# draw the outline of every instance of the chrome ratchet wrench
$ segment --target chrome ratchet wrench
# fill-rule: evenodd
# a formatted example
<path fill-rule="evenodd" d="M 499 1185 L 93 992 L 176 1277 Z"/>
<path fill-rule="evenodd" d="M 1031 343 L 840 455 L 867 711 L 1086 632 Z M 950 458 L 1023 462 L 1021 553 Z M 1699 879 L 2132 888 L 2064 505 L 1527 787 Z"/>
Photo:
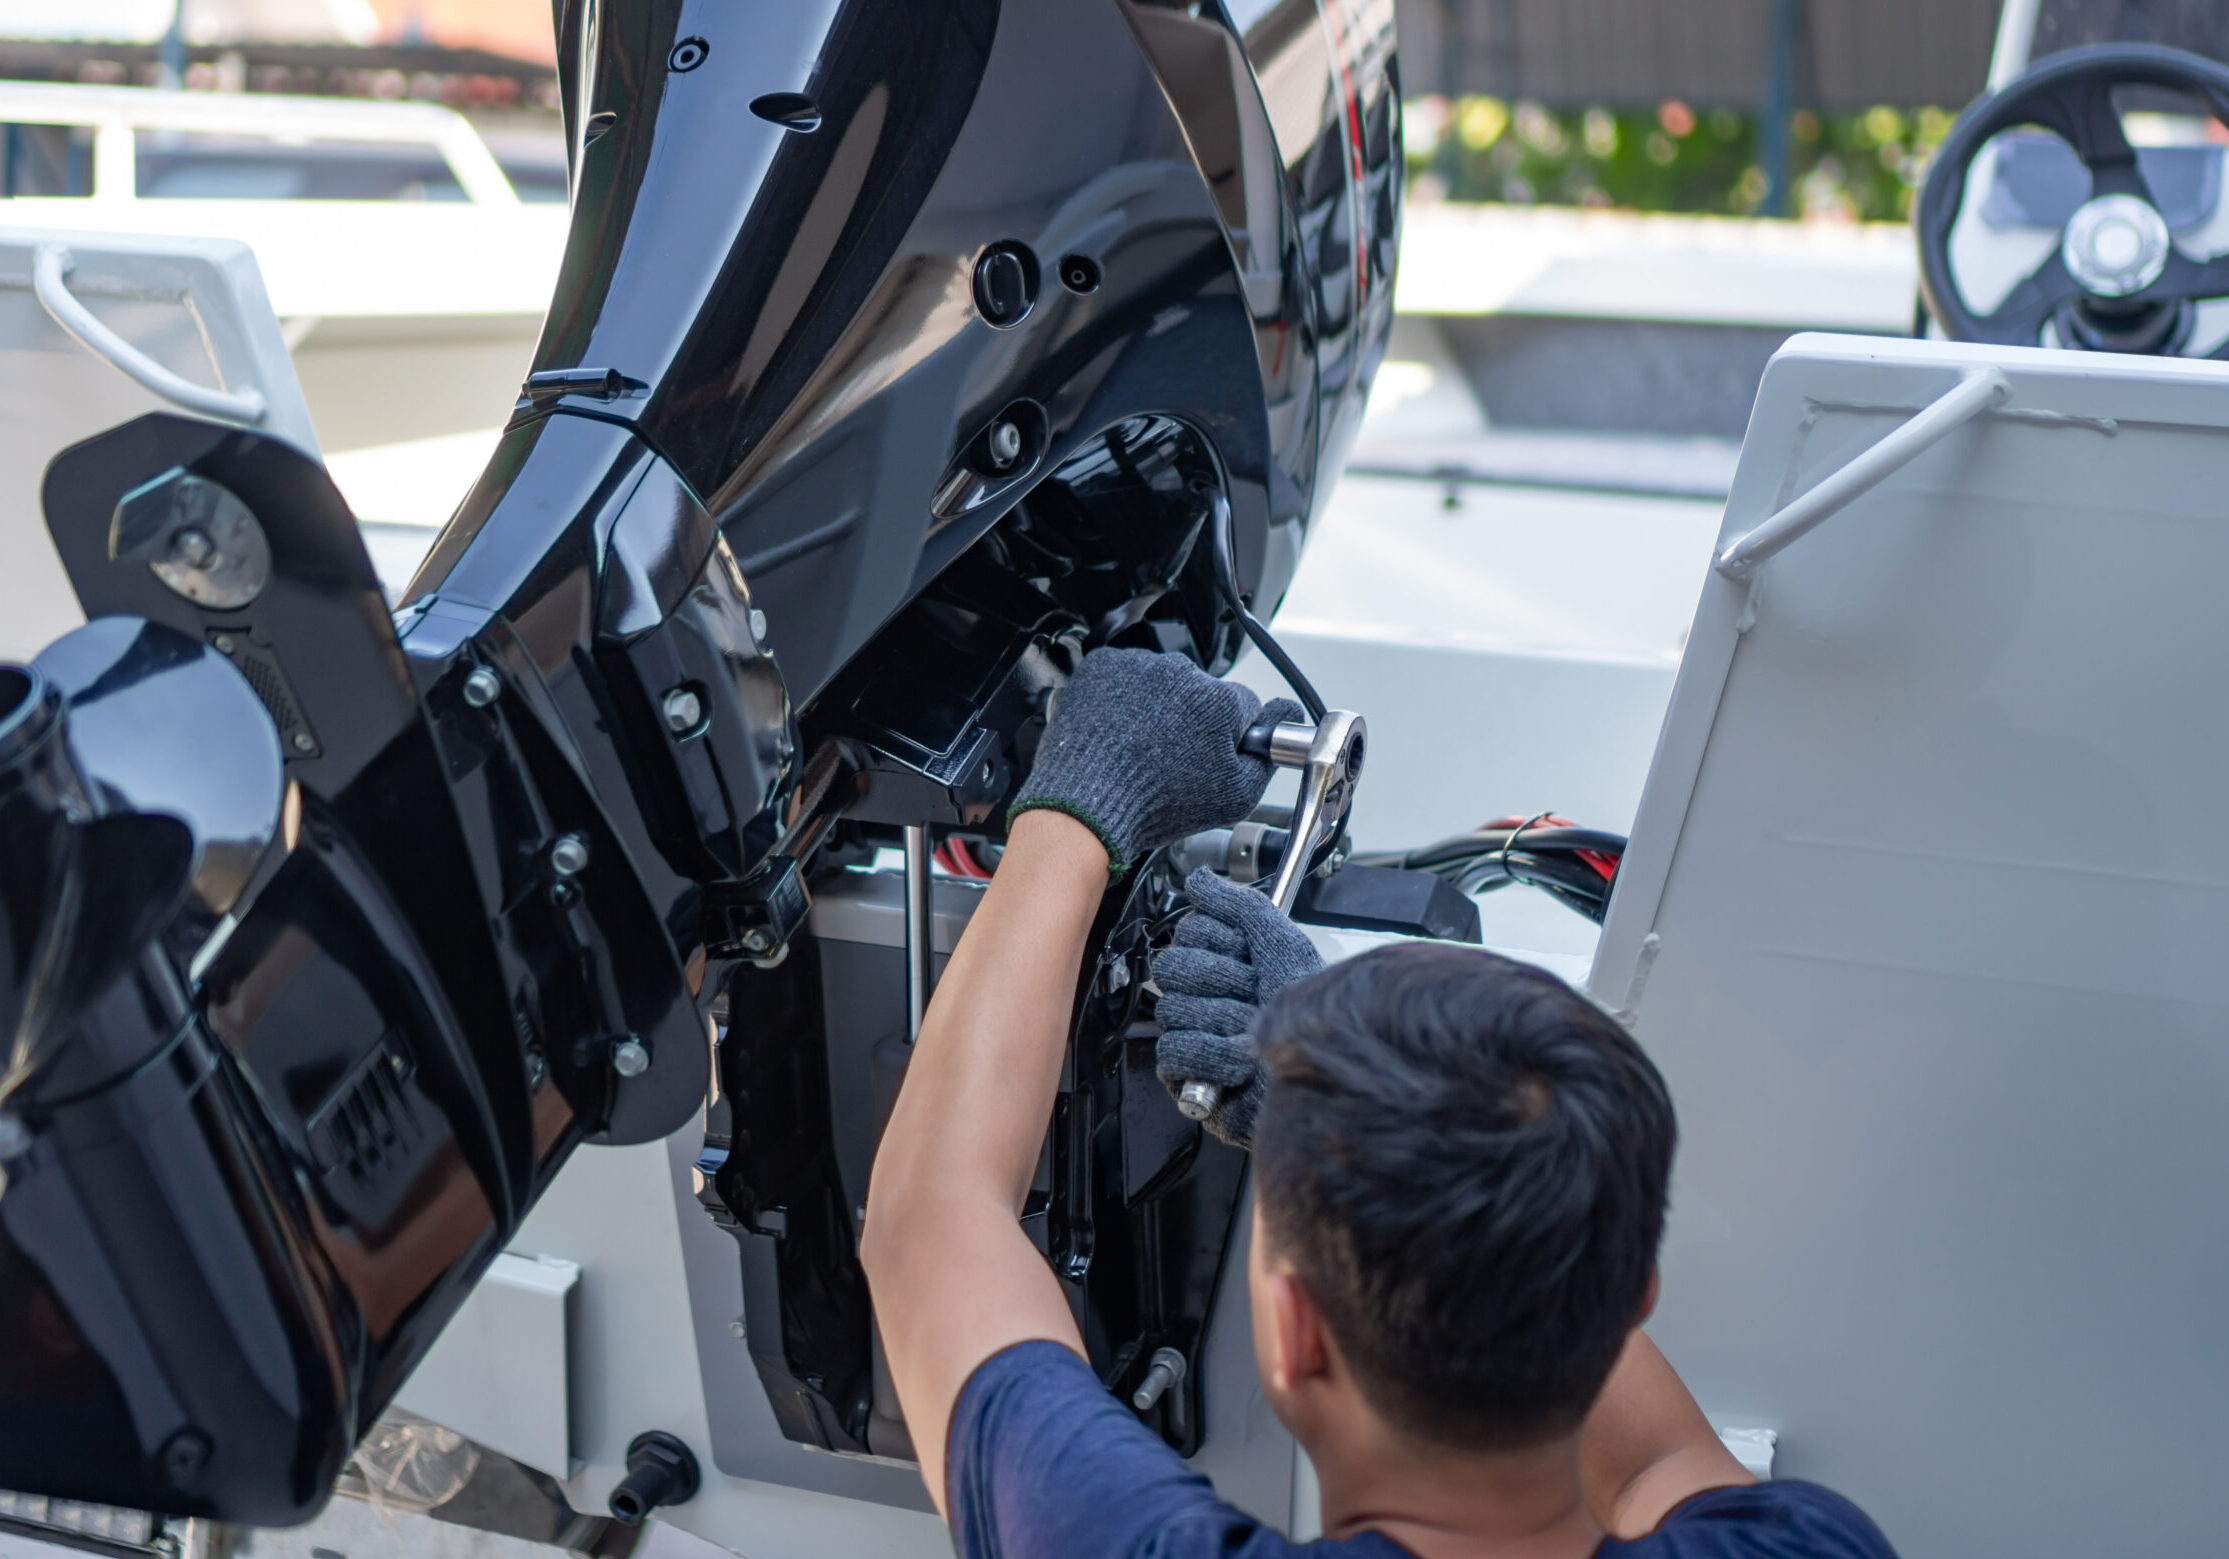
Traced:
<path fill-rule="evenodd" d="M 1240 751 L 1268 758 L 1275 766 L 1303 771 L 1286 850 L 1275 874 L 1265 891 L 1281 911 L 1290 914 L 1301 884 L 1323 850 L 1337 839 L 1347 819 L 1364 757 L 1366 726 L 1361 716 L 1346 710 L 1328 710 L 1314 726 L 1298 722 L 1258 724 L 1240 740 Z M 1193 1121 L 1205 1120 L 1220 1105 L 1222 1089 L 1215 1083 L 1192 1079 L 1181 1086 L 1177 1100 L 1180 1114 Z"/>

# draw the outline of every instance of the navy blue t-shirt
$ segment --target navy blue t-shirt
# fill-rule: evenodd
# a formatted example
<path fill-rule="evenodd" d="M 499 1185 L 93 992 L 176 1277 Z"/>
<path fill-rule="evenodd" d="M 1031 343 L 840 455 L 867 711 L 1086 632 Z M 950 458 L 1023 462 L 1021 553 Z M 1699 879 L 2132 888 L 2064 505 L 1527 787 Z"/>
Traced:
<path fill-rule="evenodd" d="M 1408 1550 L 1378 1533 L 1297 1546 L 1216 1498 L 1211 1485 L 1110 1395 L 1081 1360 L 1058 1344 L 1036 1340 L 1005 1349 L 974 1371 L 955 1406 L 947 1449 L 948 1506 L 956 1548 L 964 1559 L 1276 1559 L 1300 1554 L 1342 1559 L 1410 1559 Z M 1884 1537 L 1861 1511 L 1828 1490 L 1797 1482 L 1775 1482 L 1703 1493 L 1682 1505 L 1651 1535 L 1629 1543 L 1605 1540 L 1596 1559 L 1895 1559 Z"/>

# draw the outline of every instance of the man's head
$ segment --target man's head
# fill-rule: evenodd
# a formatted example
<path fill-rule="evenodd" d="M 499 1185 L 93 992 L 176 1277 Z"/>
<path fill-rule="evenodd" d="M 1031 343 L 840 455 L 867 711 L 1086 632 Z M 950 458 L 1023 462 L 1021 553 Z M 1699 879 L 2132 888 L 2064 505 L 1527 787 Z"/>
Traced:
<path fill-rule="evenodd" d="M 1616 1023 L 1550 974 L 1493 955 L 1442 946 L 1402 945 L 1349 960 L 1279 994 L 1254 1029 L 1272 1079 L 1254 1140 L 1258 1215 L 1253 1267 L 1257 1353 L 1278 1412 L 1305 1438 L 1309 1391 L 1352 1392 L 1387 1426 L 1450 1449 L 1488 1451 L 1532 1446 L 1574 1432 L 1651 1299 L 1675 1133 L 1672 1105 L 1658 1071 Z"/>

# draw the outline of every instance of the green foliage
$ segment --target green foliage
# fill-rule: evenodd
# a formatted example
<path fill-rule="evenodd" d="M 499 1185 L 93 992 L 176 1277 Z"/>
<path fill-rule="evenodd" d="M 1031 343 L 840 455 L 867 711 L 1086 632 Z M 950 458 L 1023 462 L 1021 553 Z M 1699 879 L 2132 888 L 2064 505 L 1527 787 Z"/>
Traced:
<path fill-rule="evenodd" d="M 1410 101 L 1405 115 L 1407 157 L 1419 193 L 1460 200 L 1748 215 L 1761 211 L 1771 190 L 1761 157 L 1759 116 L 1727 109 L 1697 110 L 1673 100 L 1651 109 L 1596 107 L 1567 112 L 1480 96 L 1455 99 L 1433 96 Z M 1907 218 L 1928 159 L 1955 117 L 1950 111 L 1929 108 L 1908 112 L 1880 105 L 1861 113 L 1795 115 L 1793 125 L 1794 213 L 1811 219 L 1900 220 Z"/>

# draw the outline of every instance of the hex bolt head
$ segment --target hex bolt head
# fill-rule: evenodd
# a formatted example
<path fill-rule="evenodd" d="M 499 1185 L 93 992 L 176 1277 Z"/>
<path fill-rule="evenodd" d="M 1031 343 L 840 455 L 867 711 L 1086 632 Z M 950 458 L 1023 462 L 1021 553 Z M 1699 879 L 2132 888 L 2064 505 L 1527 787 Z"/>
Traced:
<path fill-rule="evenodd" d="M 217 561 L 218 549 L 213 539 L 206 531 L 189 525 L 175 532 L 169 544 L 172 560 L 194 570 L 207 570 Z"/>
<path fill-rule="evenodd" d="M 613 1042 L 610 1054 L 611 1064 L 615 1072 L 623 1078 L 633 1078 L 641 1075 L 649 1068 L 651 1058 L 648 1050 L 640 1040 L 630 1035 Z"/>
<path fill-rule="evenodd" d="M 578 833 L 566 833 L 555 840 L 550 849 L 550 863 L 553 870 L 559 877 L 568 878 L 579 874 L 588 865 L 590 854 L 587 841 Z"/>
<path fill-rule="evenodd" d="M 228 634 L 218 634 L 212 640 L 212 645 L 219 653 L 230 656 L 234 653 L 236 646 L 234 641 Z"/>
<path fill-rule="evenodd" d="M 696 729 L 703 721 L 703 705 L 700 696 L 693 690 L 685 686 L 675 688 L 665 693 L 661 707 L 663 719 L 669 730 L 677 735 L 686 734 Z"/>
<path fill-rule="evenodd" d="M 1193 1079 L 1185 1083 L 1180 1090 L 1177 1103 L 1180 1114 L 1188 1120 L 1197 1122 L 1206 1120 L 1221 1103 L 1221 1090 L 1217 1084 Z"/>
<path fill-rule="evenodd" d="M 298 731 L 291 737 L 291 744 L 297 752 L 306 755 L 314 752 L 316 744 L 313 737 L 305 731 Z"/>
<path fill-rule="evenodd" d="M 991 426 L 987 436 L 987 449 L 993 463 L 1000 469 L 1013 465 L 1022 452 L 1023 438 L 1021 431 L 1013 422 L 1002 420 Z"/>
<path fill-rule="evenodd" d="M 503 684 L 499 675 L 490 667 L 480 666 L 473 669 L 464 680 L 462 690 L 464 700 L 469 707 L 485 708 L 495 703 L 502 693 Z"/>
<path fill-rule="evenodd" d="M 748 623 L 753 640 L 763 645 L 768 633 L 768 620 L 765 612 L 761 609 L 752 606 L 748 614 Z"/>
<path fill-rule="evenodd" d="M 745 1340 L 747 1336 L 747 1329 L 745 1321 L 739 1318 L 728 1323 L 729 1334 L 736 1340 Z"/>
<path fill-rule="evenodd" d="M 525 1055 L 525 1066 L 527 1083 L 530 1091 L 538 1089 L 546 1082 L 549 1074 L 547 1059 L 540 1049 L 529 1049 Z"/>
<path fill-rule="evenodd" d="M 1172 1388 L 1181 1383 L 1187 1372 L 1187 1361 L 1182 1353 L 1172 1347 L 1161 1347 L 1151 1357 L 1148 1371 L 1132 1398 L 1134 1408 L 1141 1412 L 1149 1410 Z"/>

